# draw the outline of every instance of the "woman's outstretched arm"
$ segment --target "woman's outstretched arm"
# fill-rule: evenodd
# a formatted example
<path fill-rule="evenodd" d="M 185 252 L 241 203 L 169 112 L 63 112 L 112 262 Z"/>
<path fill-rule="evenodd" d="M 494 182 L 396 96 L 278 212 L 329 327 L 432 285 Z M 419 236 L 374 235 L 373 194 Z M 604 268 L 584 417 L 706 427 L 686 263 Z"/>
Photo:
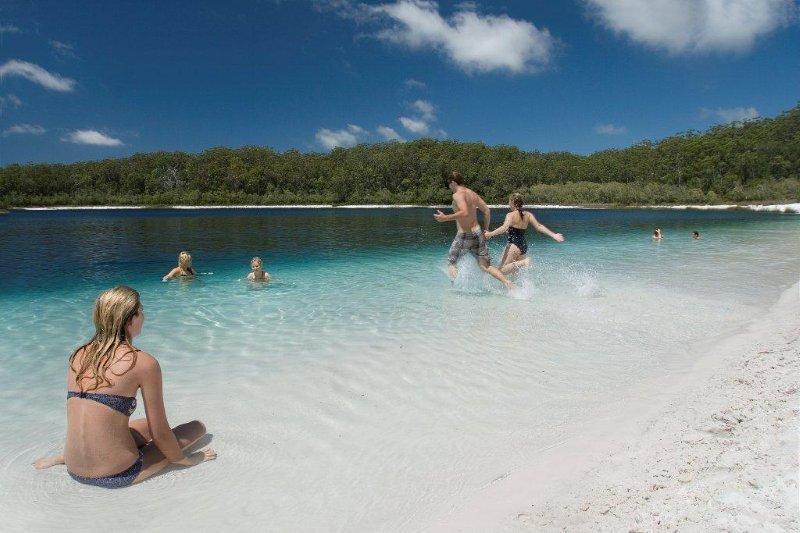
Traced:
<path fill-rule="evenodd" d="M 504 221 L 503 225 L 499 227 L 492 231 L 487 231 L 484 235 L 487 240 L 499 234 L 503 234 L 507 232 L 511 222 L 511 215 L 507 214 Z"/>
<path fill-rule="evenodd" d="M 180 269 L 179 267 L 175 267 L 162 278 L 162 281 L 167 281 L 179 275 L 180 273 Z"/>
<path fill-rule="evenodd" d="M 562 234 L 553 232 L 543 224 L 538 221 L 532 213 L 529 212 L 527 213 L 530 217 L 530 222 L 533 226 L 535 230 L 541 233 L 550 237 L 558 242 L 563 242 L 565 239 Z"/>

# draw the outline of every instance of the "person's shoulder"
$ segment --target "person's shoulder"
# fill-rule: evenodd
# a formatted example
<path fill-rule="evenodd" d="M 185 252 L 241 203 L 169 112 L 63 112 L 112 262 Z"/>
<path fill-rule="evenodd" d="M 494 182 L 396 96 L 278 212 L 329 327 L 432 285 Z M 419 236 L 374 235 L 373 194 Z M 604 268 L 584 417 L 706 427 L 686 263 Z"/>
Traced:
<path fill-rule="evenodd" d="M 249 280 L 254 280 L 255 278 L 255 276 L 253 272 L 249 272 L 251 273 L 248 273 L 247 278 Z"/>
<path fill-rule="evenodd" d="M 151 373 L 160 372 L 160 365 L 157 358 L 147 352 L 140 350 L 136 351 L 137 362 L 136 367 L 140 372 L 147 373 Z"/>

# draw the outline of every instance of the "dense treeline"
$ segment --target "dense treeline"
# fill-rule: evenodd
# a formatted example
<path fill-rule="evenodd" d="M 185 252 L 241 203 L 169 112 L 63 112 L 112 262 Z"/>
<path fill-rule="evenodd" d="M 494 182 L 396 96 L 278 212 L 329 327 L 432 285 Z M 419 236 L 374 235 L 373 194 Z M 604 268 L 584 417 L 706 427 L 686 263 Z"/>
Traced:
<path fill-rule="evenodd" d="M 0 169 L 0 206 L 131 204 L 161 205 L 180 204 L 341 204 L 444 203 L 450 201 L 443 179 L 452 169 L 459 169 L 472 187 L 494 202 L 504 202 L 510 191 L 522 191 L 530 203 L 591 204 L 709 203 L 759 201 L 797 201 L 800 196 L 800 105 L 777 117 L 676 135 L 657 142 L 645 141 L 625 149 L 604 150 L 585 157 L 565 152 L 526 152 L 514 147 L 424 139 L 411 142 L 362 145 L 325 154 L 288 151 L 281 153 L 262 147 L 215 148 L 196 154 L 162 152 L 136 155 L 127 158 L 69 164 L 10 165 Z"/>

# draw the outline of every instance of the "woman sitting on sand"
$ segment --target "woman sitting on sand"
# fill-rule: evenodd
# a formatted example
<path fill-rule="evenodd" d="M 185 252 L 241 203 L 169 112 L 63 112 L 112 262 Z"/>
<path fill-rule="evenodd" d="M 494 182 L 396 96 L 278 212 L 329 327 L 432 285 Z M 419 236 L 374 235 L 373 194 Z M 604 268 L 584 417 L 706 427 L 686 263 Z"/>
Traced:
<path fill-rule="evenodd" d="M 162 281 L 167 281 L 176 277 L 192 277 L 196 274 L 192 267 L 192 258 L 188 251 L 180 251 L 178 258 L 178 265 L 162 278 Z"/>
<path fill-rule="evenodd" d="M 502 257 L 500 270 L 504 274 L 512 273 L 522 267 L 529 265 L 530 259 L 527 255 L 528 247 L 525 232 L 529 225 L 533 226 L 535 230 L 552 238 L 558 242 L 564 242 L 563 234 L 553 232 L 537 220 L 531 212 L 523 210 L 524 204 L 523 197 L 517 193 L 510 195 L 509 204 L 509 211 L 502 226 L 485 234 L 486 239 L 504 233 L 508 233 L 508 244 L 505 249 Z"/>
<path fill-rule="evenodd" d="M 270 281 L 270 275 L 263 270 L 263 263 L 260 257 L 253 257 L 250 262 L 250 264 L 252 271 L 248 275 L 248 280 L 253 281 L 262 281 L 266 282 Z"/>
<path fill-rule="evenodd" d="M 191 466 L 216 458 L 216 453 L 210 448 L 187 455 L 183 452 L 206 434 L 205 426 L 197 420 L 170 429 L 163 400 L 161 368 L 153 356 L 134 347 L 131 341 L 141 332 L 144 316 L 138 292 L 129 287 L 119 286 L 102 292 L 95 302 L 93 316 L 96 332 L 91 340 L 72 353 L 67 374 L 67 437 L 63 454 L 39 459 L 33 463 L 38 470 L 58 464 L 66 464 L 69 474 L 78 482 L 109 488 L 124 487 L 147 479 L 171 464 Z M 147 418 L 128 420 L 136 406 L 136 393 L 141 388 Z"/>

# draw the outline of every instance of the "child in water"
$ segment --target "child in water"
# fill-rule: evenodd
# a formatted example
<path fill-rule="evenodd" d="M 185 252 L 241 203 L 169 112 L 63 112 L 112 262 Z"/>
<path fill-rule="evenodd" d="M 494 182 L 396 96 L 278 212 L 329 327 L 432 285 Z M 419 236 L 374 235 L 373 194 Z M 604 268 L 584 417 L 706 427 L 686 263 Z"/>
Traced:
<path fill-rule="evenodd" d="M 660 228 L 656 228 L 653 233 L 652 238 L 654 241 L 658 241 L 662 240 L 663 236 L 662 232 Z"/>
<path fill-rule="evenodd" d="M 270 279 L 270 275 L 263 270 L 263 263 L 260 257 L 253 257 L 250 262 L 250 264 L 252 271 L 248 275 L 248 280 L 253 281 L 261 281 L 268 282 Z"/>
<path fill-rule="evenodd" d="M 698 231 L 693 231 L 692 234 L 692 239 L 694 240 L 698 240 L 700 239 L 700 235 Z"/>
<path fill-rule="evenodd" d="M 188 251 L 180 251 L 178 258 L 178 266 L 174 268 L 162 278 L 162 281 L 167 281 L 176 277 L 192 277 L 196 274 L 192 267 L 192 258 Z"/>

